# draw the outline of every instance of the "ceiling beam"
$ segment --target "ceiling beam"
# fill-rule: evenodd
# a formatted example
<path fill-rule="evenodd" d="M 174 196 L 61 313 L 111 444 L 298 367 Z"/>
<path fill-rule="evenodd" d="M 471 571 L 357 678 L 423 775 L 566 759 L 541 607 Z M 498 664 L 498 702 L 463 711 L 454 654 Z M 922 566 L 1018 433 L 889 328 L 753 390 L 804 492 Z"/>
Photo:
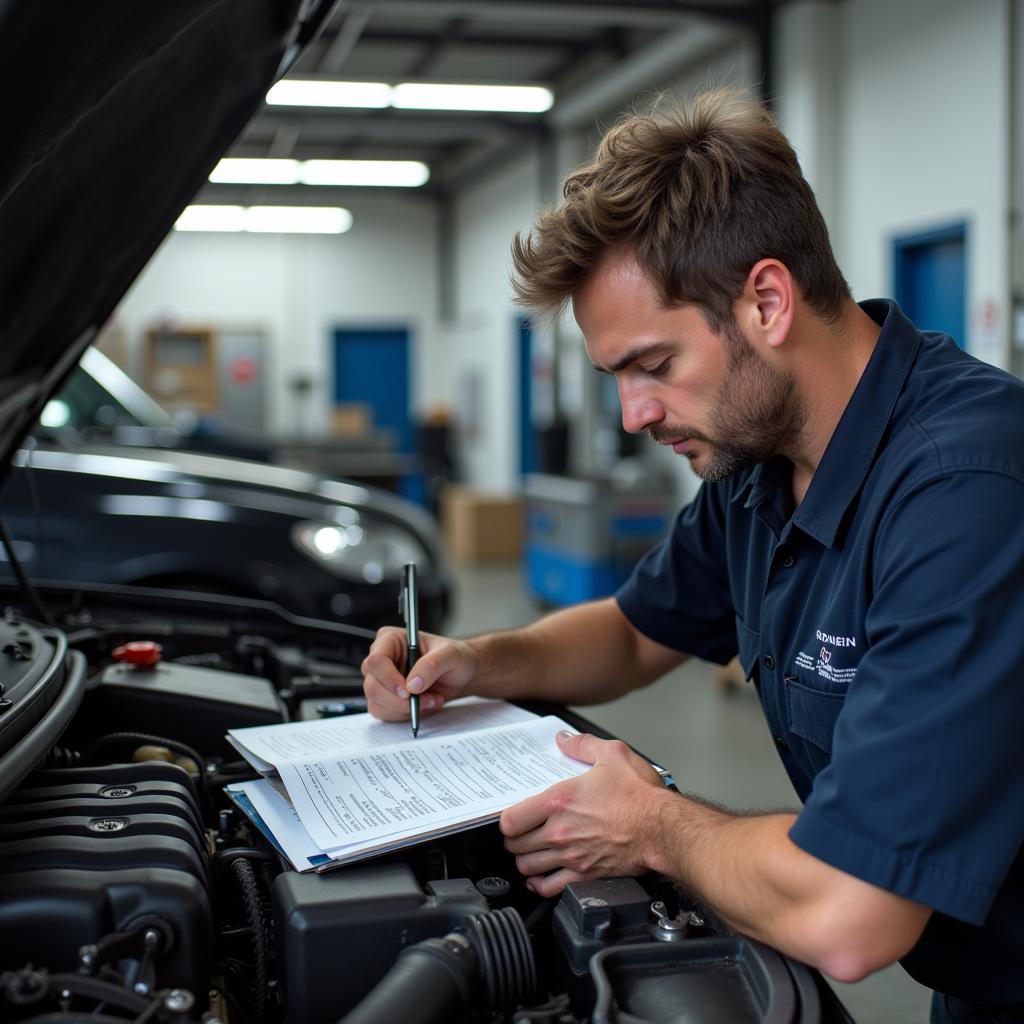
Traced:
<path fill-rule="evenodd" d="M 619 62 L 630 54 L 626 31 L 617 27 L 609 27 L 598 34 L 575 44 L 571 50 L 563 53 L 559 60 L 548 67 L 541 75 L 542 81 L 555 85 L 566 75 L 583 61 L 593 57 L 610 56 Z"/>
<path fill-rule="evenodd" d="M 520 158 L 526 151 L 521 142 L 506 144 L 491 144 L 485 147 L 478 147 L 463 157 L 449 161 L 433 176 L 432 183 L 445 194 L 454 195 L 498 173 Z M 536 135 L 537 141 L 543 137 L 543 133 L 539 128 Z"/>
<path fill-rule="evenodd" d="M 432 68 L 450 46 L 456 44 L 468 23 L 465 18 L 454 18 L 441 25 L 432 40 L 425 40 L 425 48 L 409 68 L 406 78 L 416 78 L 428 76 Z"/>
<path fill-rule="evenodd" d="M 301 133 L 299 124 L 283 122 L 275 132 L 266 153 L 268 158 L 291 158 Z"/>
<path fill-rule="evenodd" d="M 250 124 L 243 141 L 255 138 L 273 138 L 284 124 L 299 124 L 300 138 L 340 140 L 347 135 L 357 135 L 378 141 L 437 143 L 452 139 L 492 138 L 499 139 L 520 138 L 532 135 L 538 120 L 536 116 L 516 120 L 489 116 L 434 116 L 437 112 L 418 112 L 414 115 L 405 115 L 393 110 L 385 118 L 376 110 L 357 114 L 344 110 L 319 112 L 315 115 L 280 114 L 277 110 L 261 112 Z"/>
<path fill-rule="evenodd" d="M 596 30 L 590 41 L 580 38 L 578 34 L 559 36 L 540 34 L 533 35 L 509 33 L 497 29 L 491 34 L 485 34 L 478 30 L 473 32 L 461 32 L 457 41 L 459 45 L 486 48 L 547 50 L 563 50 L 582 45 L 600 45 L 604 40 L 604 33 Z M 381 29 L 367 28 L 362 37 L 365 42 L 380 43 L 414 44 L 430 42 L 432 35 L 425 30 L 417 31 L 401 29 Z"/>
<path fill-rule="evenodd" d="M 712 54 L 741 37 L 735 30 L 691 19 L 686 27 L 661 36 L 654 42 L 637 50 L 594 80 L 558 99 L 547 117 L 548 122 L 558 128 L 579 128 L 638 96 L 664 86 L 666 81 L 705 60 Z"/>
<path fill-rule="evenodd" d="M 540 21 L 605 26 L 612 22 L 628 26 L 665 28 L 687 16 L 673 0 L 634 0 L 628 3 L 621 0 L 588 0 L 584 3 L 574 3 L 563 0 L 453 0 L 376 0 L 375 13 L 425 19 L 463 17 L 472 18 L 478 22 L 527 20 L 536 23 Z"/>
<path fill-rule="evenodd" d="M 317 70 L 324 74 L 331 75 L 339 73 L 364 31 L 372 13 L 372 5 L 365 3 L 352 3 L 341 7 L 344 17 L 341 26 L 320 59 Z"/>
<path fill-rule="evenodd" d="M 347 187 L 277 186 L 207 183 L 196 196 L 192 203 L 220 205 L 281 205 L 328 206 L 353 204 L 386 196 L 391 197 L 400 194 L 413 200 L 433 202 L 437 193 L 428 186 L 416 188 L 378 187 Z"/>

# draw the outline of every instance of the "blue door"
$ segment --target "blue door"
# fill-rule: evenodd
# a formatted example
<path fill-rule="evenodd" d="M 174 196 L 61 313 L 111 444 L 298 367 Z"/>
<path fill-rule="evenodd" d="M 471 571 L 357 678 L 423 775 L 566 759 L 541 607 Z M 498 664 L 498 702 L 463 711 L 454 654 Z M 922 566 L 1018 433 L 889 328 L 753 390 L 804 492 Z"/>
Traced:
<path fill-rule="evenodd" d="M 391 328 L 339 329 L 334 330 L 334 383 L 333 396 L 336 403 L 362 402 L 371 406 L 374 428 L 386 430 L 393 435 L 397 452 L 414 454 L 417 450 L 410 408 L 409 331 L 402 327 Z M 401 492 L 408 497 L 423 501 L 423 485 L 420 475 L 407 474 L 401 478 Z"/>
<path fill-rule="evenodd" d="M 920 329 L 946 332 L 962 347 L 966 347 L 966 226 L 963 222 L 925 233 L 897 238 L 893 242 L 894 297 L 902 309 Z"/>
<path fill-rule="evenodd" d="M 533 472 L 537 469 L 537 437 L 532 420 L 532 356 L 533 352 L 532 339 L 532 325 L 527 318 L 519 318 L 518 322 L 519 418 L 519 446 L 520 450 L 519 469 L 521 475 Z"/>

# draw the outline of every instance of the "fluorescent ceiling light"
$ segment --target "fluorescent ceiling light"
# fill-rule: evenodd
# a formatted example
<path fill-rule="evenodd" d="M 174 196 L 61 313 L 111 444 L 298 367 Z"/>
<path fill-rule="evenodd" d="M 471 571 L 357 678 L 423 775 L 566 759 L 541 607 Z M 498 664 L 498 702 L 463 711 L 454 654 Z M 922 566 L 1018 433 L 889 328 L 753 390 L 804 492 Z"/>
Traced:
<path fill-rule="evenodd" d="M 324 207 L 254 206 L 247 209 L 246 230 L 251 232 L 310 233 L 337 234 L 348 231 L 352 224 L 352 216 L 347 209 Z"/>
<path fill-rule="evenodd" d="M 193 205 L 185 208 L 175 224 L 175 229 L 183 231 L 235 232 L 244 231 L 245 209 L 240 206 L 218 205 Z"/>
<path fill-rule="evenodd" d="M 218 205 L 192 205 L 183 211 L 175 225 L 176 230 L 188 231 L 339 234 L 348 231 L 352 225 L 352 215 L 348 210 L 338 207 L 264 206 L 247 207 Z"/>
<path fill-rule="evenodd" d="M 534 86 L 463 85 L 449 84 L 403 83 L 393 87 L 391 102 L 394 107 L 406 109 L 432 109 L 539 113 L 549 110 L 553 103 L 553 93 L 544 87 Z"/>
<path fill-rule="evenodd" d="M 300 180 L 308 185 L 419 187 L 429 179 L 429 169 L 425 164 L 418 161 L 331 160 L 325 159 L 303 161 L 300 172 Z"/>
<path fill-rule="evenodd" d="M 383 108 L 390 105 L 391 86 L 383 83 L 312 80 L 289 80 L 285 79 L 275 84 L 266 95 L 267 104 L 294 106 Z"/>
<path fill-rule="evenodd" d="M 550 89 L 540 86 L 406 83 L 391 86 L 383 83 L 349 82 L 316 80 L 283 80 L 271 88 L 266 97 L 268 104 L 317 107 L 358 107 L 454 110 L 541 113 L 551 108 L 555 99 Z"/>
<path fill-rule="evenodd" d="M 275 184 L 286 185 L 302 183 L 306 185 L 419 187 L 429 179 L 429 170 L 425 164 L 415 161 L 332 160 L 328 159 L 303 161 L 275 159 L 254 159 L 226 158 L 221 160 L 210 175 L 209 180 L 214 183 Z"/>
<path fill-rule="evenodd" d="M 299 181 L 299 162 L 291 159 L 260 159 L 229 158 L 220 160 L 208 178 L 211 182 L 224 183 L 277 184 L 293 184 Z"/>

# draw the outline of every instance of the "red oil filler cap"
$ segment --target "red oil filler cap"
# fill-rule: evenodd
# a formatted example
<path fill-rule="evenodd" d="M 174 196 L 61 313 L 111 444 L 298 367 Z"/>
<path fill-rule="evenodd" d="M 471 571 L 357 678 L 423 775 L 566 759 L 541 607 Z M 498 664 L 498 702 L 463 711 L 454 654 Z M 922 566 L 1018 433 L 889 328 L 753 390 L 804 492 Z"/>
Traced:
<path fill-rule="evenodd" d="M 143 668 L 153 667 L 160 662 L 162 654 L 162 646 L 153 641 L 145 640 L 141 641 L 132 641 L 114 649 L 111 656 L 117 661 Z"/>

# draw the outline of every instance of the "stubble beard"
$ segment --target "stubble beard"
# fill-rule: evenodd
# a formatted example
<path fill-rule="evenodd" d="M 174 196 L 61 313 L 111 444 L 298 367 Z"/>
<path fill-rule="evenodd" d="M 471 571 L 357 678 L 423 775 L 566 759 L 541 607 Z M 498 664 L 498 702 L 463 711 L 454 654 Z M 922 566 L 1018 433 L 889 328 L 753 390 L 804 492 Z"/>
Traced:
<path fill-rule="evenodd" d="M 806 418 L 806 410 L 796 391 L 795 381 L 792 376 L 774 369 L 755 352 L 732 321 L 721 332 L 728 357 L 727 372 L 718 392 L 711 416 L 709 435 L 685 428 L 658 424 L 649 431 L 654 440 L 664 441 L 685 438 L 702 442 L 710 450 L 703 464 L 695 463 L 696 453 L 685 453 L 695 474 L 706 482 L 715 483 L 784 452 L 790 447 L 802 429 Z"/>

